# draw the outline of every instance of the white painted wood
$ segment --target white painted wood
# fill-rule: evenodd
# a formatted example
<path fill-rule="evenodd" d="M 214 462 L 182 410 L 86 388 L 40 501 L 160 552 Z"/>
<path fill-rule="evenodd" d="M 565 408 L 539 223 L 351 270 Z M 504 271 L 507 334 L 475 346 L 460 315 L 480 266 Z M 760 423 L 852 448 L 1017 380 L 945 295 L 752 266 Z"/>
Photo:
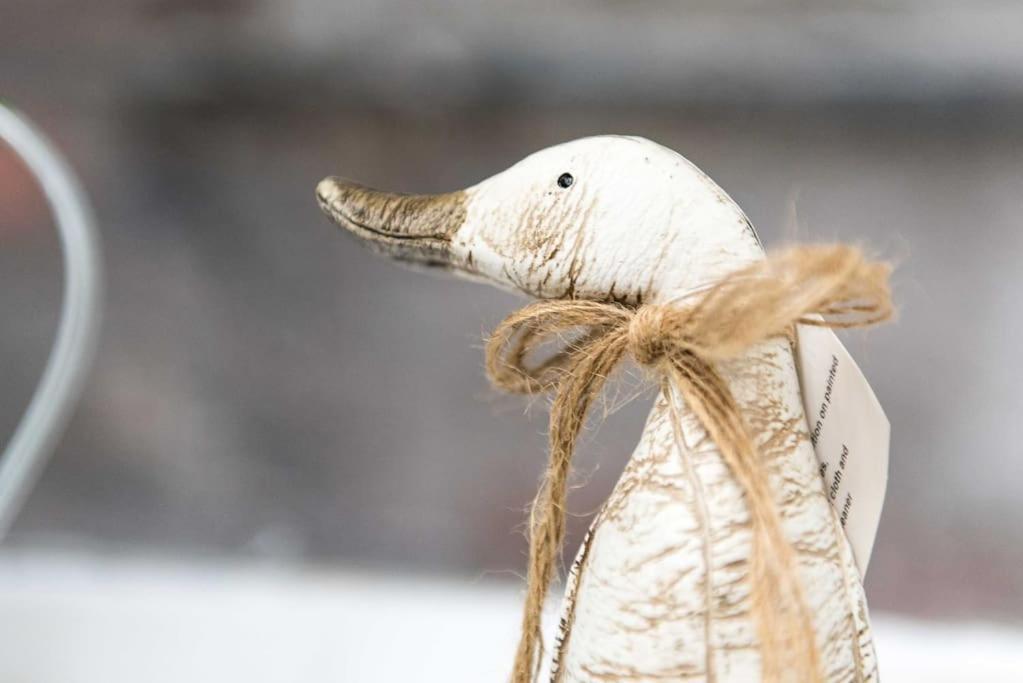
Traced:
<path fill-rule="evenodd" d="M 760 674 L 760 659 L 749 604 L 748 562 L 751 550 L 748 516 L 743 496 L 720 455 L 674 388 L 665 384 L 620 481 L 594 523 L 570 578 L 564 611 L 567 627 L 555 652 L 554 681 L 757 681 Z M 723 275 L 763 257 L 763 250 L 749 221 L 726 193 L 683 157 L 648 140 L 620 135 L 583 139 L 544 150 L 468 190 L 425 203 L 458 202 L 462 224 L 445 228 L 451 246 L 439 251 L 435 239 L 428 253 L 459 273 L 542 298 L 576 297 L 632 303 L 675 301 L 695 293 Z M 864 594 L 849 545 L 825 495 L 810 442 L 791 347 L 786 339 L 761 344 L 720 369 L 753 430 L 771 472 L 771 481 L 787 535 L 797 549 L 805 594 L 813 613 L 827 681 L 874 681 L 876 665 Z M 404 260 L 415 254 L 408 235 L 439 234 L 440 226 L 414 226 L 404 216 L 400 241 L 389 238 L 386 226 L 354 226 L 353 233 L 381 242 Z M 355 215 L 344 204 L 345 188 L 326 180 L 320 191 L 323 206 L 341 217 Z M 394 208 L 374 216 L 403 214 L 411 202 L 396 198 Z M 557 182 L 568 173 L 573 182 Z"/>
<path fill-rule="evenodd" d="M 566 622 L 573 624 L 560 655 L 564 681 L 631 680 L 758 681 L 759 660 L 749 602 L 748 565 L 751 550 L 747 511 L 741 494 L 717 450 L 673 388 L 659 395 L 639 444 L 612 495 L 594 522 L 586 558 L 576 564 L 566 603 Z M 771 482 L 782 513 L 786 534 L 798 547 L 801 576 L 815 621 L 826 677 L 830 681 L 875 680 L 876 670 L 864 596 L 852 555 L 817 473 L 815 456 L 807 438 L 791 351 L 786 340 L 767 343 L 723 371 L 748 420 L 758 429 L 758 442 L 773 471 Z"/>
<path fill-rule="evenodd" d="M 675 390 L 667 385 L 657 400 L 637 448 L 578 556 L 567 594 L 555 681 L 664 680 L 752 681 L 758 680 L 760 661 L 749 602 L 748 562 L 751 550 L 748 515 L 743 496 L 716 448 Z M 605 137 L 578 141 L 542 151 L 469 191 L 467 222 L 454 237 L 455 254 L 469 271 L 535 296 L 666 302 L 686 295 L 763 255 L 759 242 L 745 215 L 717 185 L 679 155 L 639 138 Z M 789 539 L 797 546 L 804 589 L 814 615 L 825 673 L 828 681 L 868 681 L 877 676 L 864 594 L 853 557 L 817 474 L 789 341 L 777 340 L 759 346 L 721 370 L 745 415 L 772 470 L 771 480 Z M 574 183 L 565 189 L 554 182 L 563 172 L 572 174 Z"/>

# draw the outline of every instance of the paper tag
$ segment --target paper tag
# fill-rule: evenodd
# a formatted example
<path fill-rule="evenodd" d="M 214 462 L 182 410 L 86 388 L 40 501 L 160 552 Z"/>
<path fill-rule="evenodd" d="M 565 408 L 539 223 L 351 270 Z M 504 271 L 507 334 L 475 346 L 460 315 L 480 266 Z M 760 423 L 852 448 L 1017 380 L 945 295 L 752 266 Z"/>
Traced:
<path fill-rule="evenodd" d="M 877 530 L 887 483 L 890 425 L 877 399 L 859 368 L 831 328 L 798 324 L 797 364 L 804 406 L 813 446 L 820 464 L 819 471 L 824 483 L 825 493 L 837 514 L 850 543 L 861 577 L 865 575 Z"/>

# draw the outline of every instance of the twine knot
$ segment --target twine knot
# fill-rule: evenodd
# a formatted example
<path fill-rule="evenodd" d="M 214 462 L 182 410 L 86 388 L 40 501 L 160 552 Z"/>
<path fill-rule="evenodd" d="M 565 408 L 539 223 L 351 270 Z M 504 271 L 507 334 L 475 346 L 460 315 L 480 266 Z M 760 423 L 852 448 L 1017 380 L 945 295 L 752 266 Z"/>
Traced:
<path fill-rule="evenodd" d="M 671 380 L 718 449 L 731 474 L 743 491 L 750 514 L 753 538 L 750 562 L 751 608 L 757 626 L 764 682 L 776 682 L 784 676 L 801 682 L 821 680 L 814 627 L 798 577 L 795 551 L 782 532 L 780 517 L 766 473 L 745 421 L 726 383 L 717 372 L 716 363 L 737 356 L 757 343 L 789 333 L 795 323 L 836 327 L 869 326 L 885 320 L 892 315 L 887 264 L 867 261 L 858 249 L 844 245 L 792 247 L 724 277 L 687 306 L 647 305 L 636 308 L 594 301 L 554 300 L 535 302 L 510 315 L 499 325 L 486 345 L 486 367 L 492 384 L 508 391 L 531 394 L 550 391 L 555 395 L 550 411 L 549 464 L 530 514 L 527 594 L 513 676 L 514 683 L 530 683 L 537 671 L 541 646 L 541 611 L 564 539 L 567 483 L 577 438 L 584 425 L 590 405 L 600 394 L 607 378 L 628 352 L 643 366 L 656 366 Z M 552 342 L 560 342 L 564 347 L 539 363 L 529 364 L 529 353 Z"/>
<path fill-rule="evenodd" d="M 665 320 L 666 311 L 663 307 L 656 305 L 647 305 L 638 309 L 629 321 L 627 336 L 629 349 L 633 357 L 639 365 L 650 366 L 657 364 L 664 356 L 670 345 L 671 340 Z"/>

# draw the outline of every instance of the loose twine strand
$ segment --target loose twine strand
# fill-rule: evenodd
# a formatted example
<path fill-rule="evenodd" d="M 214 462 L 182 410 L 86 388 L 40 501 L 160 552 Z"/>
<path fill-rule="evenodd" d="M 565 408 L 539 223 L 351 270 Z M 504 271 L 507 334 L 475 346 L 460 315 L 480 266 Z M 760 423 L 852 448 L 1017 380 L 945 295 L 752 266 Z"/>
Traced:
<path fill-rule="evenodd" d="M 600 395 L 606 380 L 627 353 L 638 363 L 669 377 L 717 447 L 746 498 L 752 532 L 751 605 L 760 645 L 763 681 L 820 681 L 821 673 L 813 622 L 798 575 L 795 551 L 785 537 L 763 462 L 730 390 L 715 368 L 718 362 L 735 358 L 756 343 L 789 333 L 795 323 L 842 328 L 870 326 L 890 318 L 893 312 L 888 282 L 891 268 L 887 263 L 867 261 L 859 248 L 843 245 L 794 246 L 723 278 L 688 306 L 646 305 L 631 309 L 617 304 L 578 300 L 538 301 L 510 315 L 499 325 L 486 345 L 486 369 L 491 382 L 500 389 L 523 394 L 554 392 L 550 415 L 548 466 L 530 512 L 527 591 L 512 679 L 515 683 L 531 683 L 538 672 L 542 655 L 541 614 L 547 592 L 556 570 L 565 533 L 567 483 L 576 442 L 592 402 Z M 544 361 L 531 365 L 526 361 L 530 353 L 553 341 L 565 345 Z"/>

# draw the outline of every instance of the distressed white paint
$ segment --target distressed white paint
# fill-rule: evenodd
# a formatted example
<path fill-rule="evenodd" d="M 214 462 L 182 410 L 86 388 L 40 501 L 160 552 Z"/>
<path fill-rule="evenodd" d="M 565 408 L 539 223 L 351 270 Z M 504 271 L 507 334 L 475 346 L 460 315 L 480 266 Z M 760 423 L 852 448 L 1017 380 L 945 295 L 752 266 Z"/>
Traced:
<path fill-rule="evenodd" d="M 452 259 L 460 270 L 541 298 L 558 298 L 570 294 L 578 298 L 651 301 L 689 292 L 761 256 L 760 244 L 745 214 L 715 183 L 677 153 L 644 139 L 624 136 L 603 136 L 575 141 L 536 152 L 507 170 L 467 190 L 467 218 L 452 240 Z M 564 173 L 572 174 L 573 184 L 566 189 L 556 182 Z"/>
<path fill-rule="evenodd" d="M 666 385 L 655 403 L 637 447 L 618 484 L 599 515 L 573 569 L 564 609 L 567 628 L 555 649 L 555 681 L 758 681 L 760 661 L 749 604 L 748 562 L 751 551 L 748 516 L 743 497 L 719 453 L 673 387 Z M 639 137 L 607 136 L 580 140 L 544 150 L 458 195 L 465 204 L 464 221 L 451 235 L 446 264 L 453 270 L 534 296 L 663 303 L 686 297 L 731 271 L 763 257 L 763 251 L 748 219 L 725 192 L 679 154 Z M 771 472 L 771 480 L 787 536 L 797 549 L 804 588 L 814 619 L 827 681 L 876 680 L 876 665 L 863 590 L 849 546 L 825 494 L 809 440 L 791 348 L 787 339 L 765 342 L 720 369 L 752 428 Z M 321 202 L 329 206 L 334 193 L 328 185 L 321 193 Z M 556 182 L 567 172 L 575 179 L 567 189 Z M 401 245 L 406 259 L 410 250 L 406 238 Z"/>

